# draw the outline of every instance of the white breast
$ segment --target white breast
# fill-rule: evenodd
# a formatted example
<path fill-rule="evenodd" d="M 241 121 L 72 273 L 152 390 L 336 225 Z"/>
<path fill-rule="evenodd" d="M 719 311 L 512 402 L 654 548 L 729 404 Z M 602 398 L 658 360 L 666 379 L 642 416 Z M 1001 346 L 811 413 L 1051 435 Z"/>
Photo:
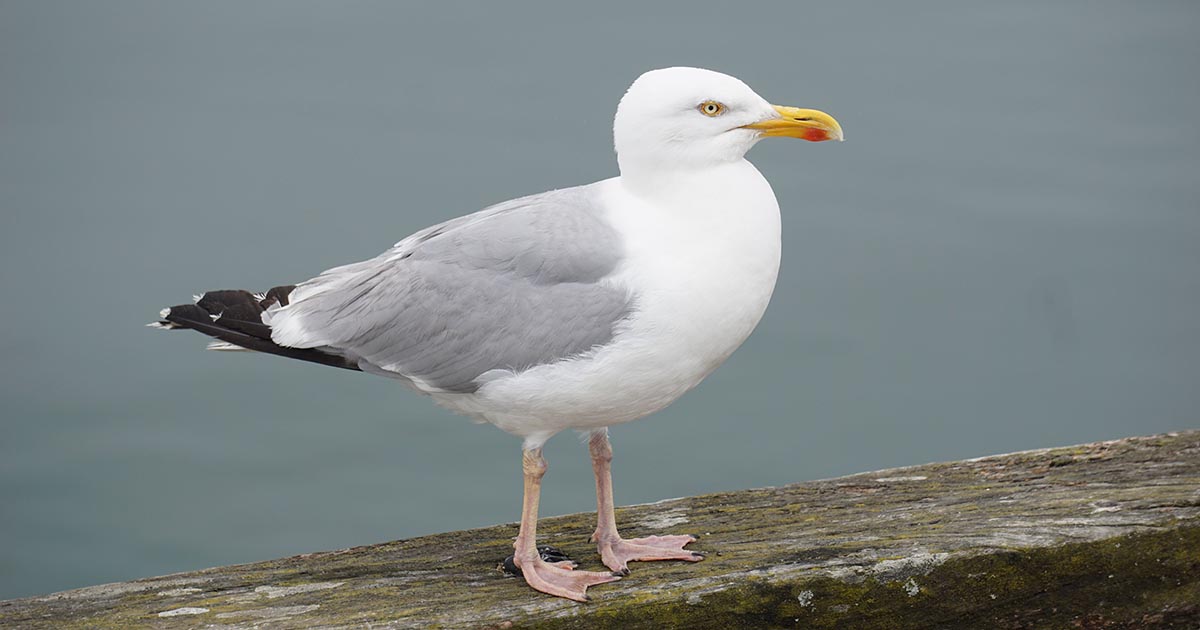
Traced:
<path fill-rule="evenodd" d="M 636 312 L 624 322 L 611 343 L 582 358 L 545 365 L 491 381 L 468 399 L 438 400 L 443 404 L 486 420 L 511 433 L 525 437 L 527 445 L 538 444 L 564 428 L 594 428 L 630 421 L 662 409 L 705 378 L 747 338 L 762 316 L 774 288 L 780 261 L 780 222 L 778 206 L 770 186 L 752 165 L 745 160 L 690 175 L 648 195 L 633 195 L 617 178 L 600 183 L 609 219 L 625 240 L 625 257 L 618 271 L 609 281 L 632 292 Z"/>

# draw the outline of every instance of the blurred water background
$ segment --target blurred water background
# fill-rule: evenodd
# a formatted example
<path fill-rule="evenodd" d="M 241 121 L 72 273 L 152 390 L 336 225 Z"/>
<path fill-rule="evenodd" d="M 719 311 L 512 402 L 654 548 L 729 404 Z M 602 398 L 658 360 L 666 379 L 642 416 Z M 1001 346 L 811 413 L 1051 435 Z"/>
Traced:
<path fill-rule="evenodd" d="M 642 70 L 694 64 L 737 75 L 773 102 L 824 109 L 840 119 L 849 140 L 841 145 L 764 142 L 750 156 L 773 184 L 784 212 L 784 263 L 773 305 L 749 342 L 704 385 L 661 414 L 614 430 L 617 501 L 626 503 L 834 476 L 858 471 L 1200 426 L 1200 5 L 1194 2 L 604 3 L 583 8 L 552 3 L 208 2 L 5 0 L 0 3 L 0 567 L 0 598 L 516 520 L 520 501 L 519 442 L 489 426 L 476 426 L 385 380 L 269 357 L 204 352 L 201 336 L 144 329 L 161 308 L 212 288 L 267 288 L 373 255 L 414 230 L 512 197 L 612 176 L 610 121 L 621 92 Z M 543 515 L 594 509 L 587 450 L 566 434 L 549 443 Z"/>

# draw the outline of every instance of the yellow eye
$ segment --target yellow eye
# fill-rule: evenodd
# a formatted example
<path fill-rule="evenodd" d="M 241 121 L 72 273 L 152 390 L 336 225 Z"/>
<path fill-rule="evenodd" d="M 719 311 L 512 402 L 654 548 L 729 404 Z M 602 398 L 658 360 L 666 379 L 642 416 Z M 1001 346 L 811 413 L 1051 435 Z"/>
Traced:
<path fill-rule="evenodd" d="M 725 113 L 726 107 L 722 104 L 715 101 L 706 101 L 698 106 L 698 110 L 703 114 L 710 117 L 715 117 Z"/>

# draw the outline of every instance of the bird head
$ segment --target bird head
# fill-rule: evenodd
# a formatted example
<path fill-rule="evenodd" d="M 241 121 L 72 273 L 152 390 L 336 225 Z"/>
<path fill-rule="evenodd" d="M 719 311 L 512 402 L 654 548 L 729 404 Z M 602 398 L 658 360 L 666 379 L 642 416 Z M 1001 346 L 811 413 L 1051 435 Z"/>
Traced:
<path fill-rule="evenodd" d="M 619 104 L 614 122 L 614 143 L 623 174 L 630 168 L 697 168 L 740 160 L 755 143 L 766 137 L 793 137 L 811 141 L 843 140 L 842 128 L 832 116 L 818 110 L 772 105 L 738 79 L 721 73 L 697 68 L 674 67 L 647 72 L 634 81 Z"/>

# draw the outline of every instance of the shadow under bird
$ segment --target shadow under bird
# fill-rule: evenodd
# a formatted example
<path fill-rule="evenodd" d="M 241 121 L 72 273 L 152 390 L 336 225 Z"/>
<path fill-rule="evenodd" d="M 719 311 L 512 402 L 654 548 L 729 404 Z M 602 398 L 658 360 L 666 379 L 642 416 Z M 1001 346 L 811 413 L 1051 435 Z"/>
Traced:
<path fill-rule="evenodd" d="M 209 291 L 190 304 L 163 309 L 157 328 L 194 330 L 217 339 L 211 349 L 256 351 L 389 377 L 427 395 L 445 407 L 523 438 L 524 499 L 512 563 L 534 590 L 586 602 L 586 588 L 627 576 L 629 561 L 703 559 L 685 548 L 695 537 L 674 534 L 624 540 L 617 531 L 610 474 L 611 452 L 607 428 L 658 412 L 699 383 L 739 347 L 761 319 L 775 286 L 781 250 L 779 206 L 769 183 L 743 156 L 763 137 L 794 137 L 811 141 L 842 140 L 842 129 L 832 117 L 820 111 L 771 105 L 738 79 L 708 70 L 679 67 L 650 71 L 637 78 L 619 103 L 613 126 L 620 176 L 594 183 L 516 199 L 419 231 L 372 259 L 331 269 L 310 280 L 258 294 L 240 290 Z M 550 437 L 567 428 L 586 433 L 596 480 L 598 521 L 593 537 L 607 572 L 577 571 L 573 562 L 535 545 L 540 484 L 547 467 L 541 448 Z"/>

